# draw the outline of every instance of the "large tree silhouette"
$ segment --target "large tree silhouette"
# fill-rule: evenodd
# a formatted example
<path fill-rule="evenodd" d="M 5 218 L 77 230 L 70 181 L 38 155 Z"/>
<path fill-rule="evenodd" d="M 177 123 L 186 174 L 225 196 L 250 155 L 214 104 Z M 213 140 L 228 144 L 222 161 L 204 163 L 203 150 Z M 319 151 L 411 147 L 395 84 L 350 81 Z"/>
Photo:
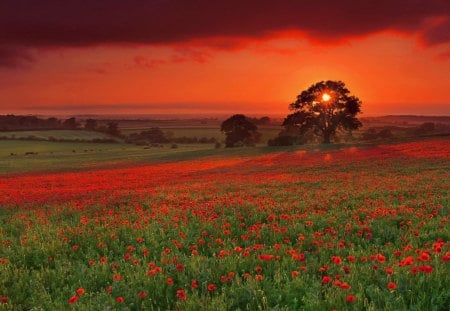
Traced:
<path fill-rule="evenodd" d="M 296 101 L 290 104 L 290 110 L 295 112 L 287 116 L 283 123 L 285 130 L 291 132 L 296 131 L 297 135 L 302 136 L 309 131 L 313 131 L 314 134 L 319 135 L 323 138 L 323 143 L 330 143 L 331 139 L 339 129 L 350 130 L 358 129 L 363 124 L 355 117 L 360 111 L 361 102 L 357 97 L 353 96 L 342 81 L 322 81 L 313 85 L 298 95 Z"/>
<path fill-rule="evenodd" d="M 240 114 L 236 114 L 224 121 L 221 126 L 221 131 L 226 134 L 226 138 L 225 143 L 226 147 L 235 147 L 240 145 L 244 145 L 249 146 L 253 145 L 259 140 L 260 136 L 257 130 L 257 126 L 250 121 L 245 115 Z"/>

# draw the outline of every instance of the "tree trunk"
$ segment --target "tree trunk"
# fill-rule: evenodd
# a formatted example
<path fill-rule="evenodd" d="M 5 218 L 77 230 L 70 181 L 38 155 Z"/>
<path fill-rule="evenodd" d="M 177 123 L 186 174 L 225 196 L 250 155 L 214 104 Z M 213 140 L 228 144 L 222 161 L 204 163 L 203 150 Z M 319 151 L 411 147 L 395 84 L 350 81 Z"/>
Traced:
<path fill-rule="evenodd" d="M 330 142 L 330 136 L 331 136 L 329 132 L 327 131 L 326 130 L 323 134 L 323 143 L 325 144 L 329 144 Z"/>

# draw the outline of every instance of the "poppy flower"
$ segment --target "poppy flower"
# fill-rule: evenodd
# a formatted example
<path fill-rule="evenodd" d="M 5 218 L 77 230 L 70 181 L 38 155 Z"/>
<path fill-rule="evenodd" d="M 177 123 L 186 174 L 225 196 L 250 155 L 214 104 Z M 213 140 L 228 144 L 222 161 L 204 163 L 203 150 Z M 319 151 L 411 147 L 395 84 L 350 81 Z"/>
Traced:
<path fill-rule="evenodd" d="M 187 299 L 187 295 L 185 291 L 186 290 L 180 289 L 176 291 L 177 298 L 181 301 L 185 301 Z"/>
<path fill-rule="evenodd" d="M 83 288 L 78 288 L 76 291 L 77 294 L 81 296 L 81 295 L 85 293 L 85 289 Z"/>
<path fill-rule="evenodd" d="M 387 286 L 388 288 L 394 290 L 392 289 L 396 289 L 397 285 L 393 282 L 389 282 Z"/>
<path fill-rule="evenodd" d="M 355 296 L 351 295 L 347 295 L 346 300 L 347 302 L 352 303 L 355 301 Z"/>

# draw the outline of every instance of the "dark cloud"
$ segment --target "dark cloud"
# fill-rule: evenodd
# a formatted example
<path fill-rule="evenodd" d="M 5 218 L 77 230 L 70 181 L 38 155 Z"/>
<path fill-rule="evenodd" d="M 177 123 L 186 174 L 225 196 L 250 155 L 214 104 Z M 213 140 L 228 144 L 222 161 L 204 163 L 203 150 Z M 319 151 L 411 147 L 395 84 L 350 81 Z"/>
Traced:
<path fill-rule="evenodd" d="M 24 50 L 17 47 L 11 46 L 0 46 L 0 68 L 13 68 L 24 67 L 28 65 L 28 64 L 34 60 L 31 54 L 28 50 Z"/>
<path fill-rule="evenodd" d="M 0 5 L 0 46 L 37 47 L 85 46 L 103 44 L 167 44 L 200 40 L 210 40 L 214 46 L 221 47 L 220 38 L 224 39 L 223 43 L 226 47 L 237 38 L 251 38 L 267 36 L 282 31 L 298 31 L 312 40 L 320 42 L 338 41 L 349 37 L 360 36 L 385 30 L 391 30 L 423 34 L 423 42 L 429 45 L 450 42 L 449 33 L 450 0 L 277 0 L 229 0 L 225 1 L 199 0 L 92 0 L 1 0 Z M 422 30 L 424 22 L 432 18 L 442 18 L 445 22 Z"/>

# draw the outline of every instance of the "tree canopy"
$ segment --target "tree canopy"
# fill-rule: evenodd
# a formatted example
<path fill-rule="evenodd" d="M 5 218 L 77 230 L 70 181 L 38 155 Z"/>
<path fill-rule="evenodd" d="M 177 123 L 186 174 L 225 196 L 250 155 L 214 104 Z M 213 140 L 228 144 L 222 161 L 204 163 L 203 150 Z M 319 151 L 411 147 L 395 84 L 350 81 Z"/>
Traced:
<path fill-rule="evenodd" d="M 260 136 L 259 132 L 257 130 L 257 126 L 253 123 L 244 115 L 240 114 L 236 114 L 224 121 L 221 126 L 221 131 L 226 134 L 225 145 L 227 147 L 234 147 L 242 145 L 248 146 L 252 146 L 259 140 Z"/>
<path fill-rule="evenodd" d="M 342 81 L 327 81 L 317 82 L 299 94 L 294 102 L 290 104 L 290 109 L 294 112 L 286 117 L 282 125 L 285 127 L 284 134 L 291 135 L 294 131 L 297 136 L 301 137 L 311 130 L 314 134 L 322 137 L 324 143 L 330 143 L 331 139 L 339 129 L 346 130 L 352 130 L 357 129 L 363 124 L 355 117 L 360 111 L 361 102 L 357 97 L 353 96 Z"/>

